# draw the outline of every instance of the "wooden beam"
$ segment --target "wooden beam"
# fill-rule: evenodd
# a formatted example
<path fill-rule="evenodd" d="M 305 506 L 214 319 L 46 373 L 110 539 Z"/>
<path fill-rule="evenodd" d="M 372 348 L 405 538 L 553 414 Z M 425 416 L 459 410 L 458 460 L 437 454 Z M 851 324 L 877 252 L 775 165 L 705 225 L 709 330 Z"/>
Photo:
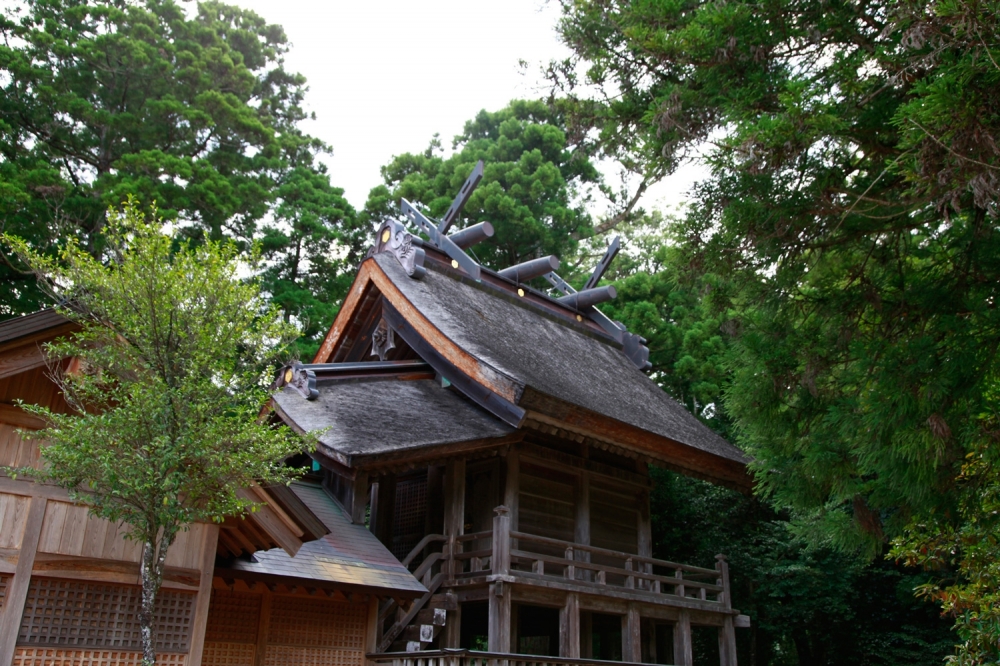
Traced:
<path fill-rule="evenodd" d="M 4 403 L 0 402 L 0 422 L 20 428 L 35 430 L 43 429 L 46 425 L 44 420 L 27 412 L 19 406 L 8 403 Z"/>
<path fill-rule="evenodd" d="M 21 619 L 29 588 L 32 570 L 44 519 L 47 498 L 41 497 L 33 497 L 30 502 L 24 530 L 22 534 L 20 550 L 14 575 L 8 586 L 4 604 L 0 613 L 0 664 L 12 664 L 17 639 L 21 624 Z"/>
<path fill-rule="evenodd" d="M 526 410 L 525 419 L 547 424 L 614 445 L 623 449 L 639 453 L 691 476 L 700 477 L 746 492 L 752 491 L 752 479 L 744 462 L 723 457 L 623 422 L 539 392 L 528 386 L 524 390 L 518 405 Z"/>
<path fill-rule="evenodd" d="M 580 634 L 580 612 L 579 595 L 571 593 L 566 595 L 565 603 L 560 610 L 560 640 L 559 657 L 580 658 L 580 649 L 581 645 Z"/>
<path fill-rule="evenodd" d="M 30 343 L 0 353 L 0 380 L 26 371 L 45 366 L 50 359 L 41 347 L 39 343 Z"/>
<path fill-rule="evenodd" d="M 444 482 L 444 532 L 446 536 L 461 536 L 464 532 L 465 503 L 466 487 L 466 461 L 462 459 L 452 459 L 447 461 Z"/>
<path fill-rule="evenodd" d="M 691 621 L 690 614 L 685 611 L 681 611 L 677 621 L 674 626 L 674 664 L 677 666 L 693 666 L 693 653 L 691 629 Z"/>
<path fill-rule="evenodd" d="M 200 582 L 195 602 L 194 615 L 192 619 L 192 631 L 187 662 L 188 666 L 200 666 L 202 659 L 213 584 L 215 559 L 217 550 L 220 527 L 216 524 L 207 524 L 203 526 L 202 551 L 202 557 L 200 567 Z"/>

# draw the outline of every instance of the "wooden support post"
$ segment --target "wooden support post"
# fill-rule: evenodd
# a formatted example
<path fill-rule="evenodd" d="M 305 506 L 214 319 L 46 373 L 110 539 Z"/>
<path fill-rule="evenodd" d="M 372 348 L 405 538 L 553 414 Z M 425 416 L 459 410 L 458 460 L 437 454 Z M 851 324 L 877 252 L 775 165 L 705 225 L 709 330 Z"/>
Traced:
<path fill-rule="evenodd" d="M 736 646 L 734 620 L 732 615 L 727 615 L 723 621 L 723 625 L 719 630 L 720 666 L 737 666 Z M 719 595 L 719 600 L 727 610 L 731 610 L 732 606 L 727 557 L 719 553 L 716 557 L 716 569 L 718 573 L 717 583 L 724 589 Z"/>
<path fill-rule="evenodd" d="M 464 534 L 465 503 L 466 487 L 466 461 L 462 459 L 452 459 L 447 462 L 443 484 L 444 506 L 444 534 L 458 536 Z"/>
<path fill-rule="evenodd" d="M 200 666 L 202 659 L 208 615 L 209 615 L 215 562 L 220 526 L 213 523 L 203 525 L 203 532 L 200 571 L 199 589 L 195 601 L 194 615 L 192 619 L 192 631 L 188 659 L 186 663 L 190 666 Z"/>
<path fill-rule="evenodd" d="M 14 575 L 8 586 L 4 605 L 0 614 L 0 664 L 7 665 L 13 662 L 16 642 L 21 625 L 21 619 L 29 589 L 30 581 L 45 512 L 47 501 L 45 497 L 32 497 L 29 501 L 29 506 Z"/>
<path fill-rule="evenodd" d="M 623 618 L 623 661 L 632 662 L 641 662 L 642 656 L 640 615 L 638 605 L 634 603 L 629 603 L 627 613 Z"/>
<path fill-rule="evenodd" d="M 492 570 L 494 575 L 505 576 L 509 574 L 510 568 L 510 516 L 508 508 L 503 505 L 495 509 L 496 515 L 494 519 L 492 554 Z"/>
<path fill-rule="evenodd" d="M 511 645 L 511 604 L 509 584 L 503 581 L 496 581 L 489 586 L 489 624 L 488 651 L 496 653 L 509 653 Z"/>
<path fill-rule="evenodd" d="M 583 545 L 590 545 L 591 533 L 590 490 L 589 473 L 582 469 L 577 476 L 577 481 L 575 489 L 575 522 L 574 539 L 575 543 Z M 590 562 L 590 552 L 584 549 L 576 549 L 575 556 L 576 561 Z M 592 580 L 593 572 L 587 569 L 580 569 L 576 574 L 576 578 L 588 581 Z"/>
<path fill-rule="evenodd" d="M 579 596 L 575 593 L 568 593 L 563 606 L 560 610 L 560 639 L 559 656 L 569 658 L 580 658 L 581 654 Z"/>
<path fill-rule="evenodd" d="M 371 515 L 373 519 L 373 534 L 387 547 L 391 547 L 393 524 L 392 526 L 396 500 L 396 475 L 391 473 L 383 473 L 379 478 L 376 504 L 372 505 Z"/>
<path fill-rule="evenodd" d="M 441 565 L 448 575 L 449 581 L 453 581 L 456 573 L 456 563 L 453 557 L 461 551 L 461 545 L 455 539 L 464 533 L 466 483 L 466 463 L 464 459 L 451 459 L 446 463 L 443 484 L 443 534 L 449 538 L 445 546 L 449 560 Z"/>
<path fill-rule="evenodd" d="M 271 613 L 272 599 L 272 594 L 270 590 L 265 587 L 262 595 L 257 631 L 257 637 L 254 658 L 254 666 L 265 666 L 265 662 L 268 640 L 268 636 Z"/>
<path fill-rule="evenodd" d="M 369 602 L 367 628 L 365 642 L 365 653 L 376 653 L 380 633 L 380 629 L 378 621 L 379 611 L 379 598 L 373 594 L 369 596 Z"/>
<path fill-rule="evenodd" d="M 507 507 L 501 506 L 495 509 L 497 514 L 494 519 L 492 553 L 492 569 L 494 578 L 501 578 L 490 585 L 489 596 L 489 631 L 488 644 L 490 652 L 509 653 L 511 644 L 511 604 L 509 584 L 503 579 L 508 577 L 510 569 L 510 516 Z"/>
<path fill-rule="evenodd" d="M 677 666 L 693 666 L 693 656 L 692 639 L 690 617 L 690 612 L 686 610 L 681 610 L 677 621 L 674 626 L 674 664 Z"/>
<path fill-rule="evenodd" d="M 461 635 L 462 607 L 460 603 L 455 611 L 447 611 L 446 624 L 442 633 L 441 647 L 449 649 L 457 649 L 461 647 Z"/>
<path fill-rule="evenodd" d="M 504 489 L 503 504 L 508 507 L 511 517 L 511 529 L 518 531 L 518 515 L 520 484 L 520 454 L 516 444 L 513 444 L 508 452 L 506 459 L 506 481 Z"/>
<path fill-rule="evenodd" d="M 737 659 L 734 620 L 732 616 L 726 616 L 723 621 L 723 625 L 719 630 L 719 642 L 720 666 L 737 666 Z"/>
<path fill-rule="evenodd" d="M 351 523 L 363 525 L 365 522 L 366 512 L 369 496 L 368 473 L 359 469 L 356 473 L 352 483 L 351 496 Z"/>

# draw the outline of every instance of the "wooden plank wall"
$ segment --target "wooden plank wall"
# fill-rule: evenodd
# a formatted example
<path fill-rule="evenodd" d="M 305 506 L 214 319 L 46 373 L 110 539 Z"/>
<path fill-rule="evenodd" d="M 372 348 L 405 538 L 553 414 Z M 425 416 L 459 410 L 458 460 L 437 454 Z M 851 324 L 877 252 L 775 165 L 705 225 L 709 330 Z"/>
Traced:
<path fill-rule="evenodd" d="M 363 666 L 369 642 L 369 618 L 373 600 L 368 598 L 348 599 L 337 593 L 315 595 L 273 591 L 260 583 L 251 587 L 241 582 L 230 588 L 217 579 L 211 601 L 202 662 L 203 666 L 313 666 L 320 664 L 339 666 Z"/>

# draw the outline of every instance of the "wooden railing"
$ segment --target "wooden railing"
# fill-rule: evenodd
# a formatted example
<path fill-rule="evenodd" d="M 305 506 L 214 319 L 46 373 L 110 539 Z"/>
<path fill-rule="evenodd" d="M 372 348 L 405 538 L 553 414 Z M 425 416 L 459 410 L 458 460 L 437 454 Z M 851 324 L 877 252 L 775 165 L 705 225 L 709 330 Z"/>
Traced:
<path fill-rule="evenodd" d="M 452 538 L 445 549 L 453 554 L 448 579 L 454 581 L 491 575 L 511 575 L 523 578 L 553 579 L 590 586 L 614 587 L 656 595 L 664 595 L 719 604 L 729 609 L 728 566 L 724 556 L 717 556 L 716 568 L 705 568 L 586 545 L 510 530 L 510 517 L 501 506 L 495 519 L 493 531 L 468 534 Z"/>
<path fill-rule="evenodd" d="M 481 652 L 464 649 L 443 649 L 428 651 L 367 654 L 367 658 L 376 663 L 397 666 L 640 666 L 631 662 L 605 661 L 579 658 L 555 657 L 506 653 Z"/>

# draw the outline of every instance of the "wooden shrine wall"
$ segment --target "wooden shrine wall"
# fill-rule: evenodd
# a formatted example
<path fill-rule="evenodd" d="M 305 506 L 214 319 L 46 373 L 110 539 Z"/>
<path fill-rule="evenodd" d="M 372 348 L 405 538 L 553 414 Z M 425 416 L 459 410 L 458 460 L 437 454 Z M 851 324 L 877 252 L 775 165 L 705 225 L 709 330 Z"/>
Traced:
<path fill-rule="evenodd" d="M 86 506 L 75 504 L 61 488 L 0 474 L 0 663 L 4 666 L 129 666 L 142 663 L 137 614 L 141 592 L 139 573 L 141 543 L 125 539 L 123 527 L 91 516 Z M 172 664 L 199 662 L 219 528 L 215 525 L 195 524 L 179 534 L 167 556 L 165 577 L 157 612 L 160 656 L 157 663 Z M 61 410 L 65 405 L 43 367 L 0 379 L 0 465 L 39 467 L 39 442 L 23 436 L 17 429 L 38 429 L 42 423 L 13 404 L 15 398 Z"/>
<path fill-rule="evenodd" d="M 274 592 L 266 586 L 257 583 L 252 588 L 239 583 L 233 588 L 213 589 L 202 662 L 206 666 L 364 666 L 365 653 L 374 647 L 369 643 L 368 626 L 374 603 L 371 599 L 349 600 L 338 594 L 331 596 L 319 591 L 298 594 Z"/>

